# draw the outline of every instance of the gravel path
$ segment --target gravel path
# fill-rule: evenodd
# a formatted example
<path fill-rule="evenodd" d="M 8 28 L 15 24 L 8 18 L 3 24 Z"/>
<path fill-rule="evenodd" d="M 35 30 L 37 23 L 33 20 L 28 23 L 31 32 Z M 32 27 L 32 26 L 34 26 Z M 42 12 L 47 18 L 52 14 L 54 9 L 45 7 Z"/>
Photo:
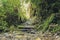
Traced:
<path fill-rule="evenodd" d="M 0 34 L 0 40 L 60 40 L 60 37 L 58 36 L 52 36 L 51 35 L 49 36 L 50 35 L 45 36 L 47 35 L 43 36 L 43 34 L 39 33 L 40 34 L 35 34 L 23 33 L 16 33 L 12 34 L 8 33 L 2 33 L 4 34 Z"/>

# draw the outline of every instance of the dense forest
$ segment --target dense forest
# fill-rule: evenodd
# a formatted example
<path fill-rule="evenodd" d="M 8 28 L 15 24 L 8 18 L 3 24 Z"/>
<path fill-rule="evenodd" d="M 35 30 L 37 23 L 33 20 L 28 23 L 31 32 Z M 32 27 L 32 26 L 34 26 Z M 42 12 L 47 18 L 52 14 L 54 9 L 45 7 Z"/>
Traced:
<path fill-rule="evenodd" d="M 28 24 L 29 26 L 29 24 L 33 26 L 34 26 L 34 30 L 40 31 L 44 32 L 43 33 L 47 31 L 53 33 L 59 32 L 60 30 L 60 0 L 0 0 L 0 32 L 7 32 L 17 30 L 22 28 L 20 27 L 24 28 L 24 26 L 25 28 L 24 23 Z M 27 23 L 25 22 L 29 21 L 29 23 Z"/>

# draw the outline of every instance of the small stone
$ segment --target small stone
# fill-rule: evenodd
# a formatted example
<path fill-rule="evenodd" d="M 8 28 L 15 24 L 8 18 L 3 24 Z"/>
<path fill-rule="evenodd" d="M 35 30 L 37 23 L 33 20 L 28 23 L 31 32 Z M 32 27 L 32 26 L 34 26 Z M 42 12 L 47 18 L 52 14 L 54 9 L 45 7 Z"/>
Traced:
<path fill-rule="evenodd" d="M 1 40 L 6 40 L 5 36 L 4 38 L 3 36 Z"/>
<path fill-rule="evenodd" d="M 59 36 L 56 36 L 56 38 L 59 38 Z"/>
<path fill-rule="evenodd" d="M 38 37 L 34 40 L 40 40 L 42 39 Z"/>

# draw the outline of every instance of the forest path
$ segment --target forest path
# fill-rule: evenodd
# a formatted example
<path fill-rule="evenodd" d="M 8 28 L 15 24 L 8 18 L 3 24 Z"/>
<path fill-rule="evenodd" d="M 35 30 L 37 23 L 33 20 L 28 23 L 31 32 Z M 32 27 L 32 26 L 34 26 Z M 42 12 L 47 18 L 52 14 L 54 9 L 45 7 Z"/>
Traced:
<path fill-rule="evenodd" d="M 37 31 L 33 28 L 36 26 L 32 25 L 33 21 L 34 20 L 30 19 L 28 20 L 24 23 L 23 22 L 24 27 L 25 28 L 21 29 L 21 31 L 31 33 L 35 33 Z"/>

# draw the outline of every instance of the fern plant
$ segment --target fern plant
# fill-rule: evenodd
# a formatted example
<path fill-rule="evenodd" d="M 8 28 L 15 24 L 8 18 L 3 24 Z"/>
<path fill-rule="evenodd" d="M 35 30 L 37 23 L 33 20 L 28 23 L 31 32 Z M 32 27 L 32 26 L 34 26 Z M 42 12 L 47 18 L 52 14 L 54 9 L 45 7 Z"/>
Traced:
<path fill-rule="evenodd" d="M 37 30 L 40 30 L 40 28 L 43 33 L 47 28 L 48 28 L 50 23 L 51 23 L 54 18 L 55 14 L 51 14 L 50 17 L 49 17 L 45 20 L 43 24 L 41 24 L 38 28 L 37 26 Z"/>

